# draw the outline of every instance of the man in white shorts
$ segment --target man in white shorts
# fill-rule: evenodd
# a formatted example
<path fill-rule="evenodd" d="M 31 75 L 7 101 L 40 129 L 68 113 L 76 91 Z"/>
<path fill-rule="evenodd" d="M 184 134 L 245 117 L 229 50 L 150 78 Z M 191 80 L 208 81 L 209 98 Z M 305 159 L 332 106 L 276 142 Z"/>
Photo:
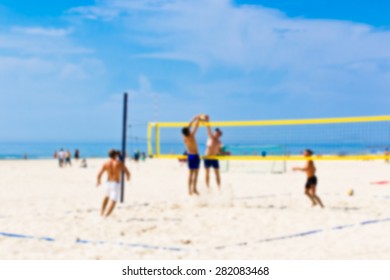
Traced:
<path fill-rule="evenodd" d="M 108 178 L 106 185 L 106 194 L 103 201 L 101 209 L 101 216 L 108 217 L 112 212 L 116 204 L 119 199 L 120 189 L 120 184 L 121 172 L 124 171 L 128 182 L 130 179 L 130 172 L 122 162 L 118 160 L 119 152 L 112 149 L 109 153 L 110 160 L 104 163 L 97 177 L 97 186 L 101 186 L 101 178 L 104 172 L 107 172 Z M 109 201 L 111 202 L 106 212 L 107 206 Z"/>
<path fill-rule="evenodd" d="M 65 164 L 65 151 L 61 148 L 57 155 L 57 156 L 59 163 L 59 167 L 61 167 L 62 168 Z"/>
<path fill-rule="evenodd" d="M 216 159 L 211 159 L 206 157 L 211 156 L 217 156 L 221 154 L 222 143 L 220 139 L 222 136 L 222 131 L 218 128 L 215 129 L 215 133 L 212 132 L 209 122 L 210 119 L 209 116 L 206 116 L 207 125 L 208 137 L 206 148 L 204 163 L 206 174 L 206 185 L 208 190 L 210 190 L 210 168 L 213 168 L 215 173 L 218 188 L 220 191 L 221 184 L 221 180 L 219 168 L 219 161 Z"/>

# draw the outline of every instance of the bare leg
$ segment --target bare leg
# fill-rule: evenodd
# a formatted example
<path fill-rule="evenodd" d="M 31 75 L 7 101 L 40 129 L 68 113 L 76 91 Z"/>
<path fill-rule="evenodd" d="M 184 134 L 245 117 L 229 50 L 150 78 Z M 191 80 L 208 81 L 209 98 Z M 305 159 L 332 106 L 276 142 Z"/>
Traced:
<path fill-rule="evenodd" d="M 192 183 L 193 179 L 192 179 L 194 171 L 193 170 L 189 170 L 188 185 L 189 196 L 190 195 L 192 195 Z"/>
<path fill-rule="evenodd" d="M 198 191 L 197 190 L 197 181 L 199 169 L 196 169 L 192 172 L 194 172 L 193 175 L 193 179 L 192 181 L 193 187 L 192 189 L 194 194 L 199 195 Z"/>
<path fill-rule="evenodd" d="M 107 212 L 105 216 L 106 217 L 108 217 L 112 212 L 115 207 L 116 203 L 116 202 L 112 200 L 109 207 Z"/>
<path fill-rule="evenodd" d="M 103 216 L 108 202 L 109 200 L 110 199 L 106 196 L 107 197 L 104 197 L 101 208 L 101 216 Z"/>
<path fill-rule="evenodd" d="M 322 207 L 320 208 L 324 208 L 324 206 L 321 200 L 316 194 L 316 186 L 313 186 L 310 190 L 310 194 L 313 199 L 316 203 L 317 205 L 317 203 Z"/>
<path fill-rule="evenodd" d="M 311 201 L 312 202 L 312 206 L 316 206 L 317 204 L 317 203 L 309 191 L 309 189 L 306 189 L 305 191 L 305 195 L 307 195 Z"/>
<path fill-rule="evenodd" d="M 322 208 L 324 208 L 324 206 L 320 198 L 316 195 L 315 194 L 314 198 L 318 203 L 321 207 Z"/>
<path fill-rule="evenodd" d="M 208 191 L 210 188 L 209 181 L 210 173 L 210 169 L 208 168 L 205 169 L 206 175 L 206 184 Z"/>
<path fill-rule="evenodd" d="M 215 168 L 217 169 L 214 169 L 217 183 L 218 187 L 219 191 L 221 187 L 221 181 L 219 169 Z"/>

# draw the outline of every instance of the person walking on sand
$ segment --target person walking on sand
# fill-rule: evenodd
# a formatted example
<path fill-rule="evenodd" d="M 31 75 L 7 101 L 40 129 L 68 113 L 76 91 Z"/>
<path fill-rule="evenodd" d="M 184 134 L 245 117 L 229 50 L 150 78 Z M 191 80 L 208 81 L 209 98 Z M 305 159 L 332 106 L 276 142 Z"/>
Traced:
<path fill-rule="evenodd" d="M 218 128 L 215 129 L 215 133 L 212 132 L 211 126 L 207 123 L 208 140 L 207 140 L 205 156 L 204 163 L 206 174 L 206 185 L 208 190 L 210 190 L 210 168 L 211 166 L 214 170 L 219 191 L 220 189 L 221 181 L 219 169 L 219 161 L 216 159 L 209 159 L 206 157 L 211 156 L 216 156 L 220 154 L 222 145 L 220 139 L 222 135 L 222 131 Z M 205 121 L 209 122 L 209 117 L 207 116 Z"/>
<path fill-rule="evenodd" d="M 71 166 L 72 166 L 71 161 L 71 153 L 68 149 L 65 153 L 65 162 L 64 166 L 68 165 Z"/>
<path fill-rule="evenodd" d="M 65 162 L 65 151 L 61 148 L 57 155 L 59 164 L 59 167 L 62 168 L 64 166 Z"/>
<path fill-rule="evenodd" d="M 321 200 L 316 194 L 317 178 L 315 174 L 316 172 L 316 168 L 313 161 L 310 159 L 308 159 L 305 167 L 301 168 L 299 167 L 295 167 L 294 166 L 293 171 L 301 171 L 306 172 L 307 177 L 307 181 L 305 187 L 305 193 L 309 198 L 312 202 L 312 206 L 316 206 L 317 204 L 324 208 L 324 206 Z M 305 157 L 310 157 L 313 155 L 313 151 L 307 149 L 303 152 Z"/>
<path fill-rule="evenodd" d="M 79 149 L 75 149 L 74 153 L 74 157 L 77 162 L 80 157 L 80 153 Z"/>
<path fill-rule="evenodd" d="M 187 127 L 182 128 L 183 140 L 187 150 L 187 159 L 189 171 L 188 184 L 189 195 L 199 195 L 197 188 L 197 180 L 199 169 L 200 163 L 200 159 L 198 151 L 198 146 L 195 137 L 195 135 L 199 126 L 200 115 L 196 115 L 190 122 Z"/>
<path fill-rule="evenodd" d="M 121 172 L 124 172 L 128 182 L 130 179 L 130 173 L 126 166 L 118 159 L 119 156 L 118 151 L 111 149 L 109 152 L 109 160 L 103 164 L 103 165 L 97 176 L 97 186 L 101 186 L 101 179 L 102 175 L 106 172 L 108 178 L 106 184 L 106 193 L 102 203 L 101 210 L 101 216 L 107 217 L 111 214 L 114 209 L 116 204 L 119 199 L 120 191 L 120 184 Z M 108 205 L 110 201 L 110 205 Z"/>

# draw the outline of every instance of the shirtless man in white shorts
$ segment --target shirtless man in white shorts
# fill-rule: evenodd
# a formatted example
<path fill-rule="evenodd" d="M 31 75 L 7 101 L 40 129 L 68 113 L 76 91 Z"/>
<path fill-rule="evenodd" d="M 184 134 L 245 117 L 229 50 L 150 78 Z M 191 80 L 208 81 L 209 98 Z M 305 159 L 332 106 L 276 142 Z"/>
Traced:
<path fill-rule="evenodd" d="M 208 191 L 210 188 L 210 168 L 213 168 L 215 173 L 218 189 L 220 189 L 221 181 L 219 169 L 219 161 L 216 159 L 211 159 L 206 157 L 208 156 L 218 156 L 220 153 L 222 145 L 222 143 L 220 139 L 222 135 L 222 131 L 218 128 L 215 129 L 215 133 L 213 133 L 209 124 L 209 116 L 206 116 L 207 125 L 208 137 L 206 148 L 206 153 L 205 151 L 206 158 L 204 160 L 205 169 L 206 173 L 206 184 Z"/>
<path fill-rule="evenodd" d="M 130 173 L 126 166 L 118 159 L 119 153 L 113 149 L 109 151 L 109 155 L 110 159 L 105 163 L 103 165 L 97 177 L 97 186 L 101 186 L 101 178 L 105 171 L 107 172 L 108 178 L 106 184 L 106 194 L 103 201 L 101 209 L 101 216 L 108 217 L 112 212 L 116 204 L 119 199 L 120 191 L 120 184 L 121 172 L 124 171 L 128 182 L 130 179 Z M 111 202 L 108 208 L 107 207 L 109 201 Z"/>

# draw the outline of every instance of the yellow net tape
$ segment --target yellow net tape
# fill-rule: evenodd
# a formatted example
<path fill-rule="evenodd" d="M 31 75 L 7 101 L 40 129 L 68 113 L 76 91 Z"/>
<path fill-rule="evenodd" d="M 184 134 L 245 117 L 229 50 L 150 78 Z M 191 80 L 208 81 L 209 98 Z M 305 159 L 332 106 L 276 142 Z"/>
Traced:
<path fill-rule="evenodd" d="M 207 122 L 200 122 L 200 126 L 225 127 L 258 127 L 306 125 L 346 124 L 371 123 L 390 122 L 390 116 L 384 116 L 353 117 L 335 118 L 302 119 L 288 120 L 268 120 L 246 121 L 218 121 L 206 123 Z M 158 123 L 149 123 L 148 126 L 147 136 L 148 140 L 148 153 L 156 158 L 173 159 L 185 159 L 186 156 L 175 154 L 160 154 L 160 128 L 179 128 L 188 126 L 188 122 L 160 122 Z M 259 155 L 223 155 L 225 156 L 206 157 L 212 159 L 224 160 L 261 161 L 276 161 L 280 160 L 285 161 L 304 160 L 308 160 L 308 158 L 300 155 L 269 155 L 265 156 Z M 327 154 L 312 156 L 312 160 L 377 160 L 379 159 L 390 160 L 390 155 L 383 153 L 384 154 L 373 153 L 375 154 L 365 153 L 366 154 L 343 155 L 325 155 Z M 153 152 L 153 139 L 155 143 L 155 148 Z M 390 140 L 388 144 L 390 145 Z"/>
<path fill-rule="evenodd" d="M 377 160 L 379 159 L 390 160 L 390 155 L 348 155 L 344 156 L 334 155 L 314 156 L 310 157 L 300 156 L 254 156 L 256 155 L 250 156 L 240 156 L 228 155 L 226 156 L 201 156 L 202 159 L 208 158 L 206 159 L 229 160 L 254 161 L 275 161 L 279 160 L 284 161 L 312 160 L 319 160 L 323 161 L 330 160 Z M 187 159 L 187 156 L 181 155 L 167 154 L 162 155 L 156 155 L 155 158 L 164 159 Z"/>
<path fill-rule="evenodd" d="M 201 121 L 200 126 L 207 126 L 207 125 L 219 127 L 234 126 L 265 126 L 288 125 L 295 125 L 326 124 L 349 123 L 372 122 L 390 121 L 390 116 L 371 116 L 367 117 L 355 117 L 333 118 L 309 119 L 287 120 L 270 120 L 248 121 L 221 121 L 205 123 Z M 188 125 L 188 122 L 161 122 L 157 123 L 151 123 L 151 125 L 156 125 L 159 127 L 184 127 Z"/>

